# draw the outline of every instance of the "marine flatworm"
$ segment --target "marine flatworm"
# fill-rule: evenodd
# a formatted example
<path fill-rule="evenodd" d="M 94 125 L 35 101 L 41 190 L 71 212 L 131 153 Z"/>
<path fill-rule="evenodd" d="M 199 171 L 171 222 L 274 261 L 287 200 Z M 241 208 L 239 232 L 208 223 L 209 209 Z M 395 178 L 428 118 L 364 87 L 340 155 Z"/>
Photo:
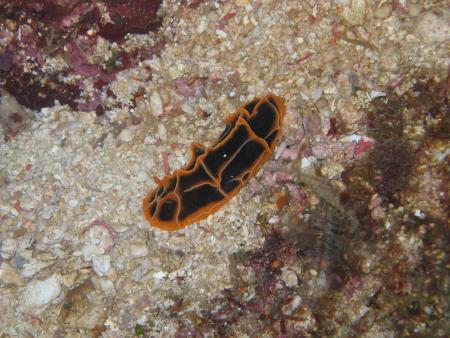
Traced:
<path fill-rule="evenodd" d="M 225 119 L 225 129 L 216 141 L 209 148 L 196 143 L 191 144 L 192 158 L 183 168 L 174 171 L 170 176 L 166 176 L 162 179 L 154 178 L 158 186 L 147 195 L 143 202 L 143 206 L 145 218 L 154 226 L 165 230 L 174 231 L 200 220 L 217 211 L 233 197 L 253 177 L 272 154 L 281 136 L 282 123 L 286 110 L 283 100 L 274 94 L 269 94 L 261 98 L 256 98 L 239 108 Z"/>

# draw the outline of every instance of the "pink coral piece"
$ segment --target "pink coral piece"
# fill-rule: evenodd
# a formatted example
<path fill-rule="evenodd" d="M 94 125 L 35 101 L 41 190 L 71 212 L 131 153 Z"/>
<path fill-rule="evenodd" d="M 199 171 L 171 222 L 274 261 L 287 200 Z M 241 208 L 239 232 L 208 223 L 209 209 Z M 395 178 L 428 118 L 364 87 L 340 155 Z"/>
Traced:
<path fill-rule="evenodd" d="M 176 92 L 181 95 L 187 97 L 191 96 L 192 97 L 196 96 L 195 95 L 195 88 L 188 86 L 184 80 L 182 79 L 177 79 L 175 82 L 176 88 Z"/>
<path fill-rule="evenodd" d="M 283 172 L 268 172 L 264 177 L 264 178 L 269 185 L 281 184 L 283 183 L 290 182 L 293 180 L 293 176 L 294 175 Z"/>
<path fill-rule="evenodd" d="M 67 52 L 68 57 L 68 61 L 72 68 L 81 75 L 88 76 L 95 76 L 103 73 L 98 65 L 91 64 L 85 59 L 76 43 L 73 40 L 65 45 L 65 48 Z"/>
<path fill-rule="evenodd" d="M 373 148 L 375 142 L 373 139 L 366 137 L 362 137 L 357 143 L 354 149 L 353 157 L 356 159 L 361 159 L 366 152 Z"/>

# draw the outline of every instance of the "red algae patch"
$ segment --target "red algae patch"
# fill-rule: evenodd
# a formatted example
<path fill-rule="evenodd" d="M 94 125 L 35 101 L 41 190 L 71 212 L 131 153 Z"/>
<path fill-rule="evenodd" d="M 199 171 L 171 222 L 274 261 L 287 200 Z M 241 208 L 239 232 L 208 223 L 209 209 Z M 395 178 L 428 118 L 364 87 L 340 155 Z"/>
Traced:
<path fill-rule="evenodd" d="M 148 33 L 150 31 L 155 31 L 161 26 L 161 18 L 157 17 L 157 12 L 162 1 L 163 0 L 123 0 L 119 1 L 109 0 L 105 1 L 106 10 L 110 18 L 109 22 L 100 23 L 99 28 L 99 34 L 103 37 L 112 40 L 116 40 L 122 38 L 127 34 L 137 33 L 140 34 Z"/>

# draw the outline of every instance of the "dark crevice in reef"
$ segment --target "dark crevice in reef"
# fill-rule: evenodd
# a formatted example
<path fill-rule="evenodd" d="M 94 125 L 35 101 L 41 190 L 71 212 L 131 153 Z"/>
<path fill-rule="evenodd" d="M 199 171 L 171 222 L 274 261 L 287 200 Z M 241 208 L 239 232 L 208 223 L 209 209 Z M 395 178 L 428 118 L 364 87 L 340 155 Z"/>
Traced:
<path fill-rule="evenodd" d="M 11 95 L 15 97 L 20 104 L 32 109 L 40 110 L 43 107 L 53 106 L 56 99 L 62 104 L 67 104 L 73 109 L 77 109 L 79 96 L 81 91 L 77 85 L 65 83 L 61 80 L 64 76 L 64 73 L 54 73 L 49 76 L 38 71 L 37 75 L 20 71 L 16 66 L 5 75 L 4 79 L 0 80 L 0 86 L 3 86 Z"/>

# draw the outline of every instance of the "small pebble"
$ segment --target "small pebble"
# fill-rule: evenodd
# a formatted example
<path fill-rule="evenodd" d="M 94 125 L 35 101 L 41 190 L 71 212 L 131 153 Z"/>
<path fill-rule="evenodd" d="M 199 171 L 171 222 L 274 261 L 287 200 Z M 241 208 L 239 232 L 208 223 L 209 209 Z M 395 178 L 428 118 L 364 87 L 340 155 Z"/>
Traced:
<path fill-rule="evenodd" d="M 387 18 L 391 16 L 393 8 L 392 5 L 388 4 L 386 4 L 376 9 L 374 13 L 375 17 L 382 20 Z"/>
<path fill-rule="evenodd" d="M 110 262 L 111 260 L 109 255 L 94 255 L 92 260 L 93 264 L 93 268 L 97 275 L 102 276 L 106 275 L 109 272 L 110 268 Z"/>
<path fill-rule="evenodd" d="M 154 144 L 156 141 L 155 137 L 152 135 L 147 135 L 144 139 L 144 144 L 147 145 Z"/>
<path fill-rule="evenodd" d="M 154 116 L 158 116 L 162 114 L 163 112 L 163 103 L 160 95 L 158 91 L 153 91 L 150 97 L 150 107 L 151 111 Z"/>
<path fill-rule="evenodd" d="M 105 227 L 100 225 L 101 223 L 99 220 L 99 224 L 89 228 L 84 235 L 84 243 L 80 253 L 83 257 L 85 261 L 89 261 L 97 254 L 102 254 L 106 252 L 111 249 L 114 244 L 114 234 Z"/>
<path fill-rule="evenodd" d="M 235 0 L 236 6 L 244 7 L 245 6 L 249 3 L 249 0 Z"/>
<path fill-rule="evenodd" d="M 371 261 L 367 259 L 368 260 L 363 260 L 361 264 L 361 270 L 366 274 L 370 273 L 370 272 L 372 269 L 372 263 Z"/>
<path fill-rule="evenodd" d="M 268 221 L 269 224 L 275 224 L 279 223 L 280 219 L 281 218 L 277 215 L 275 215 L 271 217 Z"/>
<path fill-rule="evenodd" d="M 223 38 L 226 38 L 227 37 L 227 33 L 225 31 L 218 29 L 217 31 L 216 29 L 216 33 L 219 37 Z"/>
<path fill-rule="evenodd" d="M 342 13 L 344 19 L 350 24 L 354 26 L 363 25 L 365 21 L 366 13 L 368 10 L 368 2 L 365 0 L 354 0 L 343 6 L 345 7 Z"/>
<path fill-rule="evenodd" d="M 148 261 L 144 261 L 143 263 L 134 270 L 131 272 L 132 280 L 137 282 L 143 278 L 149 271 L 151 265 L 150 264 Z"/>
<path fill-rule="evenodd" d="M 321 87 L 317 87 L 316 89 L 315 87 L 311 93 L 311 98 L 315 101 L 319 100 L 321 97 L 323 93 L 323 88 Z"/>
<path fill-rule="evenodd" d="M 295 272 L 289 269 L 287 269 L 283 271 L 281 275 L 281 280 L 285 283 L 287 287 L 293 287 L 297 285 L 298 283 L 298 278 Z"/>
<path fill-rule="evenodd" d="M 36 273 L 53 264 L 53 261 L 41 261 L 34 258 L 32 258 L 29 262 L 24 264 L 22 269 L 21 272 L 21 276 L 25 278 L 29 278 L 35 275 Z"/>
<path fill-rule="evenodd" d="M 6 238 L 1 244 L 1 257 L 6 260 L 14 256 L 17 248 L 17 240 L 10 238 Z"/>
<path fill-rule="evenodd" d="M 131 141 L 134 137 L 134 133 L 129 129 L 123 129 L 120 133 L 118 139 L 123 143 L 127 143 Z"/>
<path fill-rule="evenodd" d="M 167 275 L 167 273 L 163 271 L 161 271 L 154 273 L 152 276 L 153 278 L 157 280 L 161 280 L 165 278 Z"/>
<path fill-rule="evenodd" d="M 79 203 L 79 201 L 75 199 L 72 199 L 67 202 L 69 203 L 67 203 L 69 208 L 72 209 L 76 207 Z"/>
<path fill-rule="evenodd" d="M 202 18 L 198 24 L 196 28 L 197 32 L 198 33 L 200 34 L 204 32 L 206 29 L 208 25 L 208 20 L 207 22 L 206 18 L 202 17 Z"/>
<path fill-rule="evenodd" d="M 49 303 L 56 299 L 60 295 L 61 291 L 61 276 L 56 274 L 46 279 L 41 281 L 39 280 L 35 280 L 29 283 L 25 288 L 21 295 L 20 300 L 20 307 L 23 312 L 29 313 L 38 314 L 42 312 L 48 307 Z"/>
<path fill-rule="evenodd" d="M 298 309 L 302 302 L 302 298 L 299 296 L 295 296 L 291 304 L 291 310 L 293 311 L 297 309 Z"/>
<path fill-rule="evenodd" d="M 115 289 L 114 284 L 111 280 L 107 279 L 100 279 L 100 285 L 103 291 L 107 294 L 111 296 L 113 296 L 116 294 L 116 290 Z"/>
<path fill-rule="evenodd" d="M 76 154 L 73 159 L 72 158 L 71 164 L 74 166 L 78 165 L 83 159 L 84 158 L 83 155 L 79 154 Z"/>
<path fill-rule="evenodd" d="M 165 127 L 161 122 L 157 127 L 158 131 L 158 135 L 159 137 L 162 141 L 166 140 L 167 136 L 167 131 Z"/>
<path fill-rule="evenodd" d="M 140 257 L 144 257 L 148 255 L 148 250 L 147 246 L 143 245 L 132 245 L 131 247 L 130 245 L 129 251 L 132 257 L 136 258 Z"/>
<path fill-rule="evenodd" d="M 421 9 L 420 5 L 412 3 L 411 3 L 409 4 L 408 5 L 408 15 L 411 17 L 415 17 L 420 14 Z"/>
<path fill-rule="evenodd" d="M 23 279 L 17 271 L 8 264 L 4 261 L 0 266 L 0 282 L 6 285 L 11 285 L 22 286 L 24 285 L 24 281 Z"/>
<path fill-rule="evenodd" d="M 107 191 L 111 189 L 114 185 L 113 183 L 103 183 L 98 185 L 100 191 Z"/>
<path fill-rule="evenodd" d="M 307 168 L 312 166 L 317 162 L 317 158 L 314 156 L 309 156 L 307 157 L 303 157 L 301 161 L 301 168 Z"/>
<path fill-rule="evenodd" d="M 415 209 L 414 211 L 414 215 L 419 218 L 423 220 L 426 218 L 426 214 L 421 210 L 419 209 Z"/>
<path fill-rule="evenodd" d="M 192 104 L 188 101 L 182 104 L 184 105 L 181 106 L 181 110 L 186 113 L 189 114 L 194 114 L 195 112 L 195 110 Z"/>

